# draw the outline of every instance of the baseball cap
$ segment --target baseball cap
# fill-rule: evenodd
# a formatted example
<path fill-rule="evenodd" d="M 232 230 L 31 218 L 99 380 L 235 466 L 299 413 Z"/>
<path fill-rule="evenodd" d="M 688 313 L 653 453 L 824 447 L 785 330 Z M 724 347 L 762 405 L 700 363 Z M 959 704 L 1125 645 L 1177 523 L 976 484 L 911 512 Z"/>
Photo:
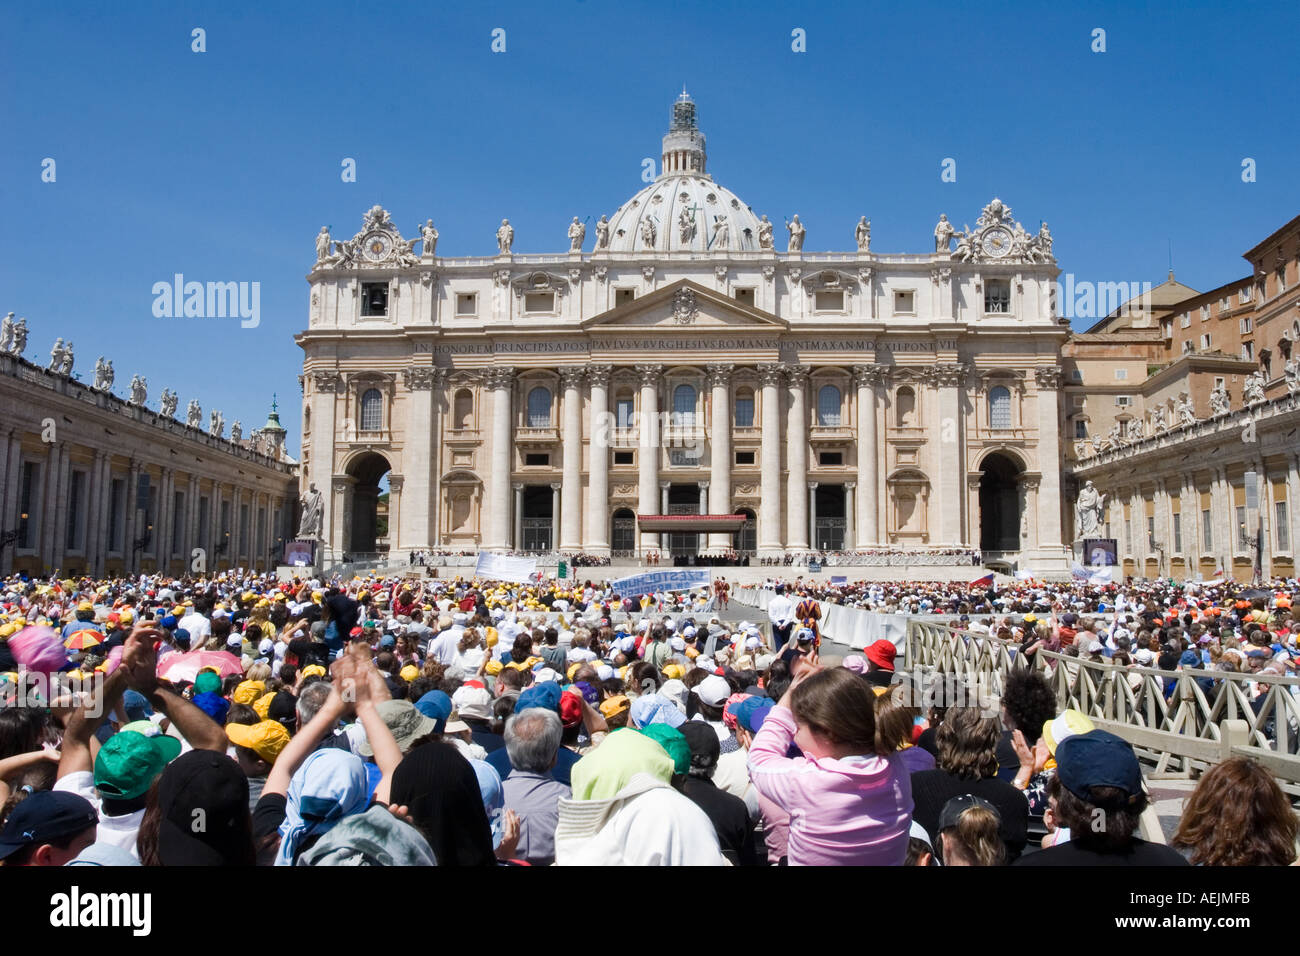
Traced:
<path fill-rule="evenodd" d="M 248 780 L 237 764 L 222 753 L 204 750 L 191 750 L 167 766 L 160 779 L 157 794 L 159 811 L 158 852 L 163 865 L 231 865 L 252 863 L 251 821 L 247 813 L 249 794 Z M 195 828 L 196 810 L 203 810 L 204 827 Z M 278 723 L 266 721 L 286 734 Z M 252 730 L 243 725 L 230 725 Z"/>
<path fill-rule="evenodd" d="M 451 698 L 459 717 L 483 720 L 490 720 L 492 716 L 491 712 L 493 697 L 485 688 L 462 685 Z"/>
<path fill-rule="evenodd" d="M 628 697 L 624 695 L 617 695 L 608 698 L 600 704 L 599 708 L 602 715 L 608 718 L 615 716 L 627 710 L 630 706 L 630 701 Z"/>
<path fill-rule="evenodd" d="M 11 813 L 0 833 L 0 861 L 26 847 L 60 842 L 97 824 L 99 818 L 94 806 L 85 798 L 77 794 L 64 791 L 38 791 L 20 803 Z"/>
<path fill-rule="evenodd" d="M 1077 734 L 1061 742 L 1056 751 L 1057 773 L 1062 785 L 1079 798 L 1091 802 L 1090 787 L 1113 787 L 1122 790 L 1130 801 L 1142 792 L 1142 777 L 1137 757 L 1130 744 L 1115 735 L 1099 729 L 1087 733 Z"/>
<path fill-rule="evenodd" d="M 738 725 L 751 733 L 757 733 L 775 703 L 769 698 L 754 695 L 746 697 L 727 706 L 727 712 L 735 716 Z"/>
<path fill-rule="evenodd" d="M 536 707 L 547 709 L 559 714 L 560 710 L 562 692 L 559 684 L 553 681 L 548 681 L 533 685 L 522 692 L 515 705 L 514 713 L 518 714 L 529 708 Z"/>
<path fill-rule="evenodd" d="M 690 721 L 680 730 L 663 723 L 654 723 L 643 728 L 639 731 L 660 745 L 673 760 L 675 775 L 685 775 L 689 773 L 692 760 L 692 750 L 683 730 L 690 725 Z M 706 730 L 717 740 L 716 733 L 706 724 L 696 722 Z"/>
<path fill-rule="evenodd" d="M 289 733 L 278 720 L 265 719 L 253 725 L 237 724 L 228 724 L 225 729 L 228 737 L 233 744 L 254 751 L 260 758 L 268 763 L 273 764 L 290 740 Z"/>
<path fill-rule="evenodd" d="M 439 690 L 431 690 L 422 695 L 414 704 L 416 710 L 428 718 L 436 722 L 440 733 L 444 728 L 445 724 L 453 709 L 452 699 L 444 692 Z"/>
<path fill-rule="evenodd" d="M 194 692 L 196 695 L 206 693 L 219 693 L 222 686 L 222 679 L 215 671 L 209 670 L 204 670 L 197 675 L 194 682 Z"/>
<path fill-rule="evenodd" d="M 574 693 L 572 687 L 560 695 L 559 710 L 563 727 L 574 727 L 581 723 L 583 715 L 583 698 L 581 693 Z"/>
<path fill-rule="evenodd" d="M 152 736 L 136 730 L 122 730 L 112 736 L 100 749 L 94 765 L 94 782 L 101 795 L 111 799 L 126 800 L 134 799 L 146 793 L 159 773 L 181 753 L 181 740 L 162 734 L 155 726 Z"/>
<path fill-rule="evenodd" d="M 723 705 L 731 693 L 731 688 L 725 678 L 715 674 L 706 678 L 695 687 L 695 692 L 703 704 L 715 707 Z"/>
<path fill-rule="evenodd" d="M 967 793 L 953 797 L 946 802 L 941 811 L 938 827 L 940 831 L 957 826 L 961 815 L 968 809 L 979 808 L 990 811 L 998 821 L 1000 826 L 1000 815 L 995 806 L 987 801 L 975 795 Z"/>
<path fill-rule="evenodd" d="M 377 712 L 392 733 L 401 751 L 406 752 L 415 740 L 431 733 L 440 732 L 445 725 L 445 717 L 440 721 L 429 716 L 408 700 L 387 700 L 379 703 L 376 707 Z M 369 740 L 359 741 L 356 748 L 358 753 L 364 757 L 371 757 L 374 753 Z M 431 691 L 430 694 L 442 693 Z"/>

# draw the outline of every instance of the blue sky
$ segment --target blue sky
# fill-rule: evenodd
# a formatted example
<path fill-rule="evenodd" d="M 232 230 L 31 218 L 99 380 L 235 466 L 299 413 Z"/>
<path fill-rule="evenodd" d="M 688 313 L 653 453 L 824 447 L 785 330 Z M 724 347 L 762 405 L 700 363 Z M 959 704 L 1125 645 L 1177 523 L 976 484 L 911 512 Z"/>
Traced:
<path fill-rule="evenodd" d="M 926 252 L 939 212 L 961 225 L 997 194 L 1031 230 L 1049 221 L 1060 266 L 1080 280 L 1161 282 L 1172 258 L 1179 281 L 1204 290 L 1247 273 L 1241 253 L 1300 212 L 1300 136 L 1291 115 L 1300 18 L 1293 4 L 826 4 L 808 7 L 760 2 L 348 3 L 126 3 L 9 4 L 0 16 L 0 214 L 0 309 L 29 318 L 28 358 L 45 363 L 56 334 L 73 339 L 83 381 L 100 353 L 114 360 L 119 395 L 136 372 L 148 378 L 152 406 L 163 387 L 255 428 L 277 391 L 292 450 L 298 449 L 300 352 L 291 339 L 305 324 L 314 235 L 323 223 L 350 237 L 374 202 L 386 206 L 405 235 L 430 216 L 440 230 L 440 255 L 491 254 L 496 223 L 509 216 L 519 252 L 561 251 L 569 218 L 609 214 L 640 187 L 641 159 L 658 156 L 672 101 L 684 82 L 697 102 L 712 175 L 778 224 L 796 211 L 808 227 L 807 250 L 849 249 L 858 215 L 871 217 L 873 251 Z M 237 319 L 154 318 L 152 285 L 177 273 L 194 280 L 260 282 L 261 325 L 242 329 Z M 191 29 L 205 29 L 207 53 L 191 52 Z M 940 182 L 941 161 L 956 159 L 957 182 Z M 344 156 L 357 162 L 356 183 L 339 178 Z M 1255 159 L 1257 182 L 1242 183 L 1241 162 Z M 506 53 L 490 51 L 496 27 L 506 29 Z M 45 157 L 56 160 L 56 182 L 40 181 Z M 1106 53 L 1091 52 L 1095 28 L 1106 30 Z M 795 28 L 806 31 L 806 53 L 790 49 Z"/>

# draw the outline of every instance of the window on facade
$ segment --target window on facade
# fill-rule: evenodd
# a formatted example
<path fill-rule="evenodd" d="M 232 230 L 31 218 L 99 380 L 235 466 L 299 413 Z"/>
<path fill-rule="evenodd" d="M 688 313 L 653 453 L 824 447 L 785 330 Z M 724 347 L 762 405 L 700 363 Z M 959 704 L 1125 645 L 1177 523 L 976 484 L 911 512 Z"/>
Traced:
<path fill-rule="evenodd" d="M 1172 514 L 1173 528 L 1173 552 L 1177 554 L 1181 554 L 1183 550 L 1182 544 L 1181 517 L 1179 513 Z"/>
<path fill-rule="evenodd" d="M 461 389 L 456 392 L 453 407 L 453 421 L 455 429 L 467 429 L 471 427 L 473 410 L 473 395 L 469 389 Z"/>
<path fill-rule="evenodd" d="M 629 288 L 620 288 L 615 290 L 615 306 L 619 306 L 633 302 L 636 296 L 635 289 Z"/>
<path fill-rule="evenodd" d="M 733 294 L 736 301 L 742 304 L 753 307 L 755 303 L 755 290 L 752 288 L 735 289 Z"/>
<path fill-rule="evenodd" d="M 1201 511 L 1201 522 L 1203 543 L 1202 548 L 1204 553 L 1211 553 L 1213 546 L 1213 541 L 1211 523 L 1211 513 L 1209 509 Z"/>
<path fill-rule="evenodd" d="M 1131 518 L 1125 518 L 1124 523 L 1124 538 L 1127 551 L 1131 554 L 1136 553 L 1131 532 Z"/>
<path fill-rule="evenodd" d="M 613 457 L 615 465 L 630 465 L 634 464 L 634 453 L 631 451 L 615 451 Z"/>
<path fill-rule="evenodd" d="M 1188 354 L 1194 351 L 1194 343 L 1190 340 L 1184 340 L 1182 343 L 1182 354 Z"/>
<path fill-rule="evenodd" d="M 1277 294 L 1281 294 L 1286 291 L 1285 265 L 1277 267 L 1275 274 L 1276 278 Z"/>
<path fill-rule="evenodd" d="M 735 454 L 735 461 L 736 465 L 754 465 L 756 462 L 756 453 L 753 451 L 737 451 Z"/>
<path fill-rule="evenodd" d="M 843 452 L 822 452 L 819 456 L 819 463 L 823 466 L 843 466 Z"/>
<path fill-rule="evenodd" d="M 545 453 L 526 453 L 524 457 L 524 462 L 525 466 L 534 466 L 547 467 L 550 463 L 550 455 Z"/>
<path fill-rule="evenodd" d="M 1247 316 L 1241 318 L 1239 324 L 1239 330 L 1241 334 L 1247 334 L 1253 331 L 1253 321 L 1251 317 Z"/>
<path fill-rule="evenodd" d="M 1081 419 L 1075 421 L 1074 434 L 1075 439 L 1084 439 L 1088 438 L 1087 422 Z"/>
<path fill-rule="evenodd" d="M 634 411 L 635 403 L 633 398 L 629 397 L 618 398 L 616 405 L 616 426 L 619 428 L 629 428 L 633 426 Z"/>
<path fill-rule="evenodd" d="M 388 315 L 388 305 L 389 287 L 387 282 L 362 283 L 362 317 L 382 317 Z"/>
<path fill-rule="evenodd" d="M 1154 516 L 1147 516 L 1147 535 L 1148 551 L 1154 550 L 1155 544 L 1155 537 Z"/>
<path fill-rule="evenodd" d="M 1276 547 L 1278 551 L 1286 552 L 1290 550 L 1287 501 L 1277 501 L 1275 505 L 1275 523 Z"/>
<path fill-rule="evenodd" d="M 1239 290 L 1238 296 L 1239 302 L 1243 304 L 1251 301 L 1251 290 L 1249 284 Z"/>
<path fill-rule="evenodd" d="M 547 388 L 538 386 L 529 391 L 527 399 L 527 419 L 529 427 L 540 428 L 550 427 L 551 421 L 551 393 Z"/>
<path fill-rule="evenodd" d="M 1082 370 L 1077 368 L 1072 370 L 1071 375 L 1071 379 L 1076 382 L 1083 382 L 1083 377 Z"/>
<path fill-rule="evenodd" d="M 916 424 L 916 399 L 915 394 L 911 388 L 906 386 L 899 389 L 896 395 L 896 426 L 911 426 Z"/>
<path fill-rule="evenodd" d="M 1190 318 L 1190 313 L 1183 313 L 1180 317 L 1180 327 L 1185 329 L 1189 327 L 1191 323 Z"/>
<path fill-rule="evenodd" d="M 1011 397 L 1008 387 L 998 386 L 990 390 L 988 395 L 990 428 L 997 429 L 1008 429 L 1012 428 Z"/>
<path fill-rule="evenodd" d="M 65 542 L 65 548 L 70 551 L 80 550 L 81 546 L 80 530 L 83 519 L 84 499 L 86 476 L 85 472 L 76 471 L 71 474 L 67 504 L 67 522 Z"/>
<path fill-rule="evenodd" d="M 456 295 L 456 315 L 459 317 L 474 317 L 477 313 L 477 294 L 473 293 L 460 293 Z"/>
<path fill-rule="evenodd" d="M 362 395 L 360 405 L 360 427 L 362 431 L 379 431 L 382 427 L 382 421 L 383 401 L 381 392 L 377 389 L 368 389 Z"/>
<path fill-rule="evenodd" d="M 1243 360 L 1252 361 L 1254 357 L 1253 342 L 1243 342 L 1241 348 L 1241 356 Z"/>
<path fill-rule="evenodd" d="M 754 427 L 754 396 L 752 391 L 746 389 L 738 392 L 735 400 L 734 417 L 735 427 L 742 428 Z"/>
<path fill-rule="evenodd" d="M 1201 349 L 1204 351 L 1210 351 L 1212 347 L 1212 338 L 1210 334 L 1206 333 L 1201 336 Z"/>
<path fill-rule="evenodd" d="M 815 312 L 843 312 L 845 308 L 845 298 L 843 290 L 818 290 L 815 295 Z"/>
<path fill-rule="evenodd" d="M 671 465 L 691 467 L 698 465 L 700 458 L 700 449 L 678 448 L 669 449 L 669 460 Z"/>
<path fill-rule="evenodd" d="M 555 292 L 535 292 L 524 295 L 524 309 L 526 314 L 549 314 L 555 312 Z"/>
<path fill-rule="evenodd" d="M 896 291 L 894 298 L 894 314 L 905 315 L 915 314 L 914 291 Z"/>
<path fill-rule="evenodd" d="M 992 279 L 985 282 L 984 301 L 984 309 L 986 313 L 997 313 L 1004 314 L 1009 312 L 1010 298 L 1010 285 L 1009 280 L 999 279 Z"/>
<path fill-rule="evenodd" d="M 1171 319 L 1166 318 L 1161 320 L 1161 332 L 1163 338 L 1172 338 L 1173 330 L 1173 324 Z"/>
<path fill-rule="evenodd" d="M 1200 315 L 1201 321 L 1208 321 L 1211 314 L 1211 309 L 1209 304 L 1205 304 L 1200 307 Z"/>
<path fill-rule="evenodd" d="M 828 427 L 838 427 L 841 423 L 841 392 L 835 385 L 825 385 L 818 391 L 818 404 L 817 413 L 819 426 Z"/>
<path fill-rule="evenodd" d="M 1245 506 L 1239 506 L 1235 509 L 1238 532 L 1238 540 L 1237 544 L 1238 548 L 1244 548 L 1247 533 L 1246 514 L 1246 510 Z"/>
<path fill-rule="evenodd" d="M 1230 296 L 1226 295 L 1220 300 L 1219 306 L 1219 310 L 1221 314 L 1229 311 L 1231 307 Z"/>
<path fill-rule="evenodd" d="M 696 404 L 696 390 L 692 385 L 682 384 L 673 389 L 673 412 L 675 422 L 685 427 L 691 427 L 695 426 Z"/>

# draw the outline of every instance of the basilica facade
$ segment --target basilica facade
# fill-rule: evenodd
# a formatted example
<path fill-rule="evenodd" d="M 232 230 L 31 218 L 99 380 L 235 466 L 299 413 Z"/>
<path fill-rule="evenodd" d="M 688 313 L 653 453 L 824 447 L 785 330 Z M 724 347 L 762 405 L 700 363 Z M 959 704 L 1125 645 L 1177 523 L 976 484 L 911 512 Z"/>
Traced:
<path fill-rule="evenodd" d="M 304 352 L 301 493 L 314 484 L 323 496 L 323 544 L 328 556 L 432 549 L 562 551 L 633 556 L 666 549 L 678 554 L 718 553 L 731 548 L 767 557 L 803 550 L 981 548 L 986 557 L 1043 572 L 1069 569 L 1061 496 L 1061 348 L 1069 328 L 1055 318 L 1050 294 L 1058 271 L 1047 226 L 1028 234 L 998 198 L 984 207 L 973 227 L 924 226 L 925 251 L 903 254 L 872 251 L 869 221 L 854 214 L 836 228 L 849 252 L 808 252 L 831 229 L 792 217 L 776 225 L 712 178 L 694 104 L 685 94 L 673 105 L 658 177 L 595 224 L 558 224 L 553 254 L 517 253 L 509 221 L 496 225 L 496 255 L 440 258 L 433 221 L 405 239 L 376 205 L 351 239 L 317 236 L 307 328 L 295 338 Z M 387 533 L 377 521 L 383 475 L 388 474 Z"/>

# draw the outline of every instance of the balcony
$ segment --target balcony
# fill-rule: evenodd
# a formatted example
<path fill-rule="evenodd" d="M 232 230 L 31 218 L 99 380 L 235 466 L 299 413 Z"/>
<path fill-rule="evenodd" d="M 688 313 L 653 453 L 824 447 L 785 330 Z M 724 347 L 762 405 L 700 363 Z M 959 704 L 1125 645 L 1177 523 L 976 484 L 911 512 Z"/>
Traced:
<path fill-rule="evenodd" d="M 559 441 L 558 429 L 552 426 L 542 427 L 525 427 L 516 427 L 514 439 L 516 444 L 520 446 L 547 446 L 555 444 Z"/>
<path fill-rule="evenodd" d="M 815 425 L 810 428 L 809 439 L 814 443 L 834 443 L 841 444 L 853 441 L 854 437 L 854 430 L 846 424 L 837 425 Z"/>

